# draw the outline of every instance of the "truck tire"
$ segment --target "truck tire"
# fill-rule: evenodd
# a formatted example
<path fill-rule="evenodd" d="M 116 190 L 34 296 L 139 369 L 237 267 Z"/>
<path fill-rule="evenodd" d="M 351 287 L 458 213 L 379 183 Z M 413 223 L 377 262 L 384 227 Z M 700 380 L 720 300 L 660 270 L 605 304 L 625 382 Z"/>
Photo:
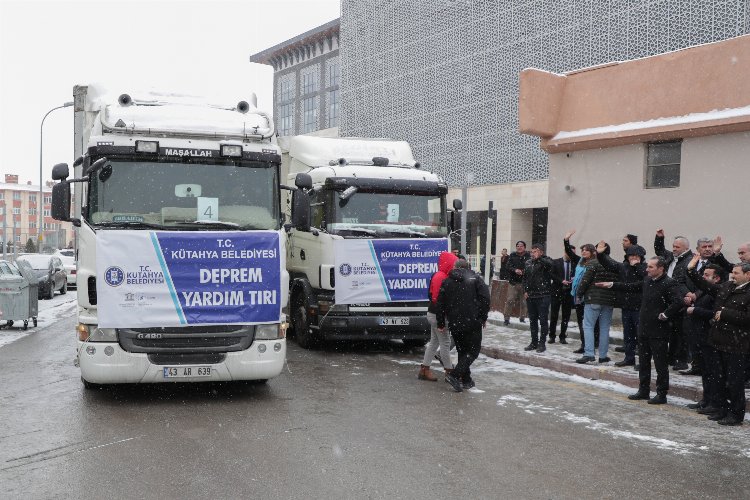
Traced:
<path fill-rule="evenodd" d="M 311 330 L 309 321 L 304 293 L 298 293 L 294 295 L 292 303 L 292 320 L 293 328 L 298 345 L 303 348 L 307 349 L 311 349 L 317 346 L 318 342 L 317 336 Z"/>

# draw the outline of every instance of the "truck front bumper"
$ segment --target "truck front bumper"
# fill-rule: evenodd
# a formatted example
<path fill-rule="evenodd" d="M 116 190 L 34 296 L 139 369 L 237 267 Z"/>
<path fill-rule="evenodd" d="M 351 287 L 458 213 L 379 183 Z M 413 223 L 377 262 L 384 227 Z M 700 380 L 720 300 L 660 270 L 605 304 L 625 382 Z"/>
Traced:
<path fill-rule="evenodd" d="M 411 340 L 429 340 L 431 332 L 429 324 L 425 315 L 415 316 L 409 316 L 409 325 L 381 325 L 381 320 L 389 316 L 328 316 L 320 319 L 318 325 L 311 327 L 317 330 L 321 338 L 331 340 L 335 339 L 344 340 L 388 340 L 392 339 Z"/>
<path fill-rule="evenodd" d="M 270 379 L 281 373 L 286 356 L 286 339 L 281 339 L 255 341 L 245 350 L 225 353 L 224 360 L 218 363 L 192 363 L 190 365 L 211 366 L 211 375 L 202 377 L 164 378 L 164 366 L 181 366 L 172 364 L 153 364 L 146 353 L 133 353 L 123 350 L 117 342 L 78 342 L 79 353 L 79 363 L 82 379 L 97 384 L 140 383 L 183 382 L 208 382 Z"/>

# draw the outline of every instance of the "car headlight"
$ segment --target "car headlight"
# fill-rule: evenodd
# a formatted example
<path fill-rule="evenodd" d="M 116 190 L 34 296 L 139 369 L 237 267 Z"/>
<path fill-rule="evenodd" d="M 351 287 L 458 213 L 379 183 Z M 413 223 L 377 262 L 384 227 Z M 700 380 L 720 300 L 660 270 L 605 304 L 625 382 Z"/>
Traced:
<path fill-rule="evenodd" d="M 273 340 L 277 339 L 284 338 L 286 329 L 285 325 L 279 324 L 264 324 L 260 325 L 256 325 L 255 336 L 255 340 Z"/>

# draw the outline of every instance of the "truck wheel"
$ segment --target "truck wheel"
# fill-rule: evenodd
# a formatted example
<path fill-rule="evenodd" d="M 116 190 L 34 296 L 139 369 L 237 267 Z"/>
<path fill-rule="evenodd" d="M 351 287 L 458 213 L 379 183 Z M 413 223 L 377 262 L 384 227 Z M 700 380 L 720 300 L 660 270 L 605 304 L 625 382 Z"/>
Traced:
<path fill-rule="evenodd" d="M 295 294 L 293 304 L 292 319 L 295 335 L 298 345 L 306 349 L 310 349 L 315 347 L 317 343 L 317 336 L 311 330 L 306 307 L 306 303 L 303 293 Z"/>

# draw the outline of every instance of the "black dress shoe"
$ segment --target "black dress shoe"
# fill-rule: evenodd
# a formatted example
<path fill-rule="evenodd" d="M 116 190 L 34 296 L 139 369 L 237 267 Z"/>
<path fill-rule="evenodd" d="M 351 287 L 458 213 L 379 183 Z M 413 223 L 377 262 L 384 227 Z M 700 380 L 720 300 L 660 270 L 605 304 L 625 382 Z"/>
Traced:
<path fill-rule="evenodd" d="M 575 361 L 579 364 L 584 364 L 595 361 L 596 358 L 592 356 L 583 356 Z"/>
<path fill-rule="evenodd" d="M 529 351 L 536 350 L 538 346 L 535 344 L 532 343 L 530 344 L 524 348 L 525 351 Z"/>
<path fill-rule="evenodd" d="M 519 318 L 519 320 L 521 323 L 525 323 L 525 318 Z"/>
<path fill-rule="evenodd" d="M 608 357 L 601 358 L 600 356 L 599 361 L 599 363 L 607 363 L 611 361 L 612 360 Z"/>
<path fill-rule="evenodd" d="M 683 362 L 679 363 L 676 363 L 673 367 L 674 372 L 675 371 L 679 371 L 688 370 L 689 367 L 687 363 Z"/>
<path fill-rule="evenodd" d="M 640 371 L 640 364 L 635 364 L 634 366 L 634 370 L 636 371 Z"/>
<path fill-rule="evenodd" d="M 722 413 L 724 411 L 720 408 L 715 407 L 711 406 L 705 406 L 707 407 L 697 408 L 696 413 L 703 415 L 714 415 L 718 413 Z"/>
<path fill-rule="evenodd" d="M 742 425 L 743 421 L 740 419 L 736 417 L 731 415 L 727 415 L 726 417 L 716 422 L 720 425 L 731 426 L 735 426 Z"/>
<path fill-rule="evenodd" d="M 667 402 L 667 398 L 665 394 L 657 394 L 657 395 L 647 401 L 648 404 L 666 404 Z"/>
<path fill-rule="evenodd" d="M 617 352 L 623 353 L 626 352 L 624 346 L 616 346 L 614 350 Z"/>
<path fill-rule="evenodd" d="M 560 344 L 568 344 L 567 340 L 563 337 L 561 337 L 560 340 Z"/>
<path fill-rule="evenodd" d="M 505 326 L 509 326 L 510 321 L 509 319 L 505 319 L 503 323 L 504 325 Z"/>
<path fill-rule="evenodd" d="M 546 344 L 542 342 L 541 344 L 540 342 L 536 349 L 537 352 L 541 353 L 546 351 Z"/>
<path fill-rule="evenodd" d="M 615 366 L 619 367 L 628 366 L 633 366 L 635 365 L 635 361 L 633 360 L 623 360 L 621 361 L 615 362 Z"/>
<path fill-rule="evenodd" d="M 727 416 L 727 412 L 723 410 L 720 411 L 715 413 L 708 416 L 708 420 L 714 421 L 718 421 L 723 419 Z"/>
<path fill-rule="evenodd" d="M 582 347 L 578 349 L 573 351 L 573 353 L 578 354 L 583 354 L 585 351 L 583 347 Z"/>
<path fill-rule="evenodd" d="M 639 391 L 635 393 L 628 396 L 629 401 L 630 400 L 648 400 L 650 396 L 648 392 L 643 392 L 639 390 Z"/>
<path fill-rule="evenodd" d="M 475 382 L 472 380 L 467 381 L 469 382 L 462 382 L 462 387 L 464 390 L 468 390 L 475 387 Z"/>
<path fill-rule="evenodd" d="M 548 343 L 553 344 L 555 343 L 555 337 L 550 337 L 548 341 Z"/>
<path fill-rule="evenodd" d="M 706 405 L 701 401 L 695 403 L 691 403 L 685 406 L 689 409 L 694 409 L 696 410 L 704 407 Z"/>
<path fill-rule="evenodd" d="M 701 370 L 694 367 L 693 367 L 688 370 L 678 372 L 682 375 L 693 376 L 698 376 L 702 375 L 702 371 Z"/>

